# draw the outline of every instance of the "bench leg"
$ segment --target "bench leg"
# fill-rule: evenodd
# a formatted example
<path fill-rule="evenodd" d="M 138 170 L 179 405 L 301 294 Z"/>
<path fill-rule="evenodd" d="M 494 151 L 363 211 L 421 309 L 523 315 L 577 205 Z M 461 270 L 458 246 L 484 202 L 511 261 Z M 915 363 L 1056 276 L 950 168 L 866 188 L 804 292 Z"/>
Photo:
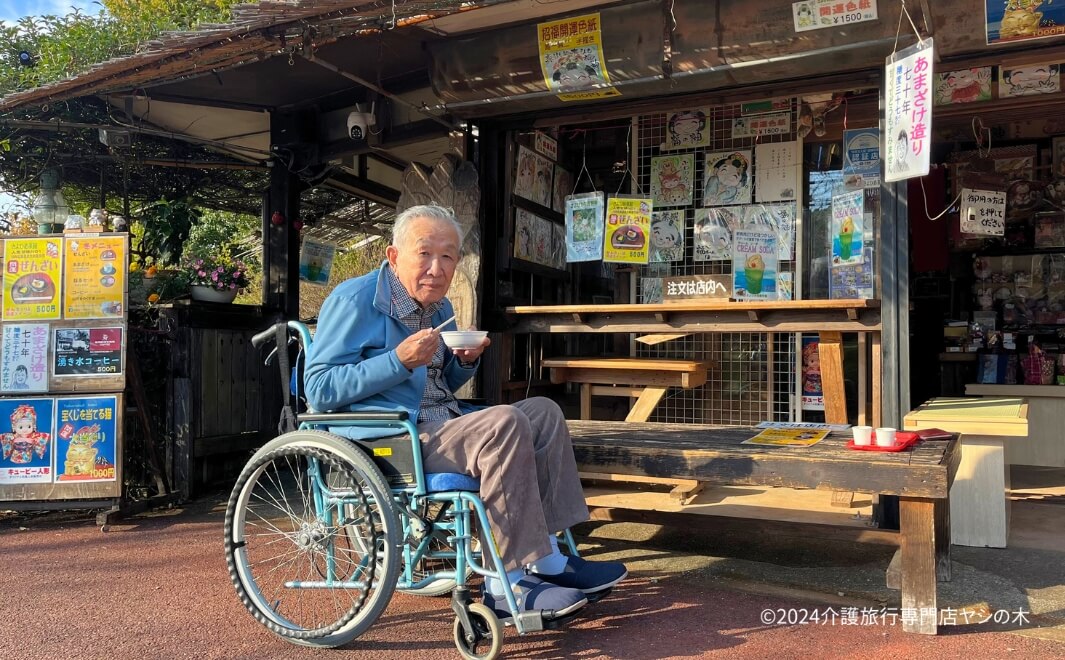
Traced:
<path fill-rule="evenodd" d="M 936 499 L 934 503 L 935 546 L 937 579 L 941 582 L 951 581 L 951 551 L 950 508 L 948 499 Z"/>
<path fill-rule="evenodd" d="M 901 571 L 901 599 L 903 611 L 912 615 L 903 617 L 903 631 L 933 635 L 937 633 L 938 619 L 937 596 L 937 551 L 936 542 L 941 536 L 936 529 L 935 500 L 905 497 L 900 497 Z"/>
<path fill-rule="evenodd" d="M 668 387 L 646 386 L 633 407 L 628 414 L 625 420 L 627 422 L 646 422 L 655 408 L 666 393 Z"/>
<path fill-rule="evenodd" d="M 582 383 L 580 387 L 580 420 L 591 420 L 591 407 L 592 385 L 588 383 Z"/>

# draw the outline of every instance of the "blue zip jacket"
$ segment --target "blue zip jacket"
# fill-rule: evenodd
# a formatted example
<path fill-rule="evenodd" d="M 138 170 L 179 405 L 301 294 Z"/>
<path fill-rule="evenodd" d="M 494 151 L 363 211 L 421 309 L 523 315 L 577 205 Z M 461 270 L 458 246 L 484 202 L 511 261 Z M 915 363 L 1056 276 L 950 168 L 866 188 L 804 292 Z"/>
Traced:
<path fill-rule="evenodd" d="M 412 420 L 417 420 L 427 377 L 427 366 L 409 370 L 400 362 L 395 347 L 413 333 L 392 313 L 391 292 L 385 268 L 389 267 L 386 262 L 378 269 L 366 275 L 348 280 L 336 287 L 325 300 L 319 314 L 316 333 L 308 354 L 304 382 L 308 404 L 316 411 L 407 411 Z M 453 393 L 475 374 L 477 363 L 465 368 L 451 352 L 445 351 L 443 378 Z M 338 426 L 329 430 L 342 436 L 357 439 L 377 438 L 396 434 L 396 429 Z M 445 298 L 442 306 L 432 317 L 433 328 L 454 314 L 452 304 Z M 458 401 L 463 414 L 478 408 Z M 453 320 L 443 329 L 454 330 L 456 325 Z"/>

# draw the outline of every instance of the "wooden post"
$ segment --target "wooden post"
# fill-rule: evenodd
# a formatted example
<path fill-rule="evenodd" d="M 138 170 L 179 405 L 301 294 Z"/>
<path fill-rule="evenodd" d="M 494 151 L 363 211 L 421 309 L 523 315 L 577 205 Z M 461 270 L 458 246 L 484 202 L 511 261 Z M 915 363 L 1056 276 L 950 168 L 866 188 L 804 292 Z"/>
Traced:
<path fill-rule="evenodd" d="M 285 145 L 299 144 L 302 131 L 299 115 L 271 113 L 271 149 L 275 154 L 270 173 L 270 189 L 264 197 L 263 212 L 263 256 L 264 274 L 263 307 L 270 312 L 279 312 L 287 318 L 296 319 L 299 313 L 299 275 L 298 271 L 300 242 L 299 232 L 293 228 L 293 222 L 299 218 L 299 197 L 302 185 L 298 177 L 291 172 L 309 164 L 284 158 Z M 284 221 L 279 226 L 271 222 L 275 212 L 280 213 Z"/>
<path fill-rule="evenodd" d="M 843 364 L 842 334 L 838 332 L 820 332 L 819 337 L 819 351 L 822 387 L 824 397 L 825 415 L 826 422 L 830 424 L 847 424 L 847 418 Z"/>
<path fill-rule="evenodd" d="M 937 633 L 938 618 L 937 597 L 937 554 L 936 541 L 939 536 L 936 529 L 935 500 L 901 497 L 900 502 L 902 609 L 908 614 L 903 616 L 903 631 L 933 635 Z"/>

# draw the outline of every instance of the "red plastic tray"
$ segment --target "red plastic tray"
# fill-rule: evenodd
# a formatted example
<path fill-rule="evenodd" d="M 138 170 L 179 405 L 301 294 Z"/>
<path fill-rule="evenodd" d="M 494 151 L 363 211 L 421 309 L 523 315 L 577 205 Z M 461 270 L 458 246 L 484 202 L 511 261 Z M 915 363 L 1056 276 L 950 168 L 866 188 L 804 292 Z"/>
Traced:
<path fill-rule="evenodd" d="M 910 447 L 920 439 L 917 433 L 913 432 L 903 432 L 901 431 L 896 433 L 896 444 L 889 447 L 876 446 L 875 441 L 875 431 L 872 445 L 855 445 L 853 438 L 846 444 L 846 448 L 862 451 L 895 452 L 902 451 Z"/>

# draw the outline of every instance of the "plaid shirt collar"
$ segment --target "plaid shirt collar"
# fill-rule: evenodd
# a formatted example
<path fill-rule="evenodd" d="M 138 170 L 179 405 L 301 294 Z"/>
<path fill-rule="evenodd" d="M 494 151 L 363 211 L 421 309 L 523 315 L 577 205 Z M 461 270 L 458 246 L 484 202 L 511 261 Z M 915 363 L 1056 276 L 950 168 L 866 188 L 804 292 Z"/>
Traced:
<path fill-rule="evenodd" d="M 443 305 L 441 301 L 436 302 L 423 309 L 409 294 L 397 276 L 391 265 L 386 265 L 387 273 L 391 296 L 392 311 L 399 320 L 430 319 Z"/>

